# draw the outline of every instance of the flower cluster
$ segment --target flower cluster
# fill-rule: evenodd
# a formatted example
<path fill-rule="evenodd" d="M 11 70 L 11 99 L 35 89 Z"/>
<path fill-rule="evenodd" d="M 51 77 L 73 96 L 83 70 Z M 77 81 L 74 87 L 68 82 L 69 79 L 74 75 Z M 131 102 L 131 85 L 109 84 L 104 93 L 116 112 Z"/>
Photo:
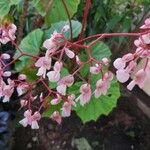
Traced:
<path fill-rule="evenodd" d="M 16 31 L 17 29 L 15 25 L 13 24 L 9 24 L 5 23 L 7 24 L 1 24 L 0 27 L 0 43 L 5 44 L 9 42 L 10 41 L 14 41 L 16 37 L 15 36 Z"/>
<path fill-rule="evenodd" d="M 9 101 L 14 91 L 16 90 L 20 99 L 21 109 L 25 109 L 24 118 L 19 123 L 25 127 L 29 125 L 33 129 L 38 129 L 39 127 L 38 123 L 42 116 L 41 114 L 45 111 L 47 103 L 50 108 L 57 105 L 59 109 L 55 109 L 49 117 L 53 120 L 60 124 L 62 121 L 62 117 L 70 117 L 72 108 L 77 106 L 78 102 L 82 107 L 89 103 L 93 99 L 99 99 L 101 95 L 106 95 L 111 83 L 113 79 L 113 74 L 108 70 L 109 66 L 109 61 L 106 57 L 101 60 L 95 59 L 92 54 L 92 45 L 99 40 L 97 40 L 86 45 L 80 44 L 81 41 L 73 42 L 66 39 L 64 35 L 69 29 L 68 25 L 64 26 L 61 32 L 54 31 L 50 38 L 45 40 L 43 43 L 43 48 L 46 52 L 41 56 L 32 56 L 32 55 L 23 53 L 21 49 L 13 42 L 15 39 L 16 26 L 14 24 L 10 24 L 6 26 L 1 26 L 0 31 L 1 32 L 0 39 L 1 44 L 5 44 L 11 41 L 13 45 L 17 47 L 20 52 L 19 58 L 23 56 L 27 56 L 33 58 L 35 68 L 37 69 L 37 79 L 32 83 L 28 82 L 25 74 L 20 74 L 17 79 L 11 79 L 11 72 L 6 70 L 8 66 L 14 63 L 17 59 L 10 62 L 6 65 L 4 60 L 10 59 L 10 55 L 5 53 L 0 55 L 0 97 L 4 103 Z M 148 73 L 150 70 L 150 63 L 149 59 L 150 55 L 149 49 L 150 39 L 150 32 L 143 32 L 139 37 L 134 43 L 137 48 L 135 53 L 129 53 L 125 55 L 121 58 L 117 58 L 113 63 L 115 68 L 117 69 L 116 74 L 118 80 L 123 83 L 129 80 L 130 76 L 134 74 L 133 79 L 128 85 L 127 88 L 131 91 L 136 84 L 142 89 L 147 78 Z M 88 57 L 86 61 L 84 62 L 80 60 L 80 52 L 74 51 L 78 48 L 84 50 Z M 71 87 L 78 82 L 82 83 L 77 93 L 72 93 L 68 92 Z M 143 68 L 135 72 L 138 62 L 143 58 L 145 63 Z M 147 19 L 141 29 L 145 31 L 146 30 L 150 29 L 150 19 Z M 82 69 L 88 64 L 88 71 L 89 71 L 84 79 L 81 74 Z M 33 94 L 34 89 L 40 85 L 44 88 L 38 93 Z M 66 69 L 68 73 L 63 74 L 64 69 Z M 91 81 L 93 76 L 97 81 Z M 36 99 L 39 103 L 34 104 Z M 102 36 L 98 37 L 102 39 Z M 51 87 L 52 84 L 55 87 Z M 110 34 L 106 34 L 107 36 Z"/>
<path fill-rule="evenodd" d="M 132 90 L 133 89 L 135 85 L 137 85 L 141 88 L 143 88 L 144 85 L 147 78 L 147 76 L 150 70 L 150 59 L 149 61 L 150 54 L 150 50 L 149 46 L 150 42 L 150 33 L 146 33 L 142 35 L 139 38 L 134 41 L 135 47 L 136 45 L 136 49 L 135 53 L 129 53 L 125 55 L 121 58 L 117 58 L 114 62 L 114 67 L 117 69 L 116 74 L 118 80 L 122 83 L 123 83 L 129 80 L 130 76 L 133 75 L 133 80 L 128 84 L 127 88 L 130 90 Z M 149 29 L 150 27 L 150 18 L 149 18 L 145 20 L 145 23 L 142 27 L 141 25 L 141 29 Z M 135 71 L 137 67 L 139 60 L 144 60 L 144 66 L 143 68 L 138 70 L 139 71 Z"/>

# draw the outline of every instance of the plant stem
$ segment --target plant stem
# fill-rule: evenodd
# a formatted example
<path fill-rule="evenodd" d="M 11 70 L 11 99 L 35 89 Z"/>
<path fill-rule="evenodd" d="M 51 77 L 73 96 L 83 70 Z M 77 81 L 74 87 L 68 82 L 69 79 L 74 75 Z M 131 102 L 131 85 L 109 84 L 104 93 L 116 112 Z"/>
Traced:
<path fill-rule="evenodd" d="M 65 10 L 68 17 L 70 29 L 70 39 L 72 42 L 73 35 L 72 28 L 71 17 L 68 9 L 66 4 L 64 0 L 62 0 L 62 4 L 63 4 Z M 60 7 L 60 9 L 61 9 L 61 8 Z"/>

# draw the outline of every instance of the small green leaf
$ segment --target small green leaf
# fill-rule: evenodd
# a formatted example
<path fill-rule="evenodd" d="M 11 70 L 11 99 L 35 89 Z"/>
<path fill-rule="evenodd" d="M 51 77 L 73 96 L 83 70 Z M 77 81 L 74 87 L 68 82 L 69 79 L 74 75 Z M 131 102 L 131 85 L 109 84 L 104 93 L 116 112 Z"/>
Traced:
<path fill-rule="evenodd" d="M 61 32 L 62 28 L 66 25 L 69 25 L 69 22 L 67 21 L 60 21 L 60 22 L 53 24 L 52 25 L 50 29 L 46 30 L 45 34 L 44 38 L 45 36 L 45 39 L 47 39 L 51 37 L 51 35 L 54 31 Z M 72 20 L 71 23 L 72 23 L 72 27 L 73 31 L 72 30 L 73 34 L 73 38 L 75 38 L 80 34 L 81 30 L 81 26 L 82 26 L 80 22 Z M 68 31 L 64 33 L 64 36 L 68 39 L 70 39 L 70 28 Z"/>
<path fill-rule="evenodd" d="M 55 0 L 52 5 L 52 7 L 48 12 L 46 15 L 45 22 L 47 26 L 49 26 L 53 23 L 54 23 L 58 22 L 62 20 L 66 20 L 68 19 L 66 11 L 64 8 L 63 3 L 62 5 L 62 1 L 58 0 Z M 80 0 L 65 0 L 66 5 L 68 9 L 70 16 L 71 18 L 77 11 L 77 9 L 80 2 Z"/>

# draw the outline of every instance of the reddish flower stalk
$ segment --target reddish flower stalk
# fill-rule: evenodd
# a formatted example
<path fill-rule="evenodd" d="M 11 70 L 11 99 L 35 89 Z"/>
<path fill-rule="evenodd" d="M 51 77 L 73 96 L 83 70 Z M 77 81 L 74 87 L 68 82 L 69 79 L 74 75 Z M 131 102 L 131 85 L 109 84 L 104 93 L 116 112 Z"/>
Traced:
<path fill-rule="evenodd" d="M 91 1 L 92 0 L 86 0 L 86 5 L 85 6 L 83 18 L 82 23 L 81 33 L 80 34 L 79 39 L 80 41 L 83 37 L 84 32 L 87 19 L 89 10 L 90 9 Z"/>

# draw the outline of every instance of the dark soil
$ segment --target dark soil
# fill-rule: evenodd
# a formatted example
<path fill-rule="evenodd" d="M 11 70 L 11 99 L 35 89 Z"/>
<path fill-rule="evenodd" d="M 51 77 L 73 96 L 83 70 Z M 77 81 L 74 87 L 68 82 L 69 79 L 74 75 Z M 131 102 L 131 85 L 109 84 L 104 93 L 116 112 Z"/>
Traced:
<path fill-rule="evenodd" d="M 64 119 L 62 125 L 58 125 L 48 119 L 43 119 L 40 123 L 40 128 L 41 129 L 34 131 L 29 128 L 18 127 L 14 134 L 14 145 L 12 150 L 72 150 L 76 149 L 83 150 L 92 150 L 90 149 L 97 150 L 150 150 L 150 120 L 135 106 L 133 97 L 129 97 L 127 98 L 122 98 L 118 101 L 118 105 L 108 117 L 104 116 L 100 117 L 96 122 L 90 122 L 86 124 L 82 124 L 79 118 L 73 113 L 71 117 Z M 76 140 L 81 139 L 80 144 L 77 144 Z"/>

